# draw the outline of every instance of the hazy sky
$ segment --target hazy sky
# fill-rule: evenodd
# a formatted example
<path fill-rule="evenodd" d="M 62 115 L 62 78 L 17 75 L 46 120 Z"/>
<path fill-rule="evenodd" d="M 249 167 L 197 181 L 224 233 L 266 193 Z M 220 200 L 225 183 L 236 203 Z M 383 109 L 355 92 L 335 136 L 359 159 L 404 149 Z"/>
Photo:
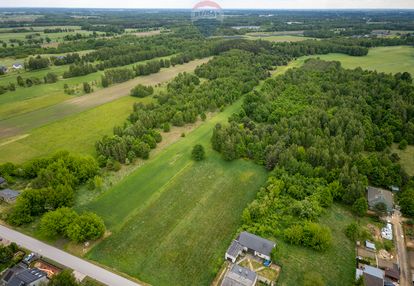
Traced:
<path fill-rule="evenodd" d="M 255 8 L 280 9 L 293 8 L 297 9 L 328 8 L 407 8 L 414 9 L 414 0 L 246 0 L 218 0 L 217 2 L 224 8 Z M 83 7 L 116 8 L 190 8 L 198 1 L 190 0 L 147 0 L 145 1 L 139 0 L 62 0 L 58 1 L 54 0 L 0 0 L 0 7 Z"/>

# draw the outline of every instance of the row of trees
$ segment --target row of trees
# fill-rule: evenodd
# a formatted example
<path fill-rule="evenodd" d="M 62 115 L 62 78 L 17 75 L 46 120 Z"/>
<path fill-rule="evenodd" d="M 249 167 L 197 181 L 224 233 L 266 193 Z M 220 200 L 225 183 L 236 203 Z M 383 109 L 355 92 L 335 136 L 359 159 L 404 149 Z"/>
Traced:
<path fill-rule="evenodd" d="M 114 127 L 114 136 L 104 138 L 96 143 L 96 148 L 102 164 L 115 160 L 122 163 L 129 162 L 137 157 L 146 158 L 150 149 L 155 148 L 157 143 L 162 139 L 157 129 L 169 130 L 170 124 L 177 126 L 195 122 L 198 118 L 204 116 L 206 111 L 214 111 L 235 101 L 244 93 L 249 91 L 263 78 L 269 75 L 265 68 L 270 68 L 273 62 L 272 55 L 263 56 L 240 50 L 234 50 L 216 57 L 208 63 L 196 69 L 196 74 L 211 79 L 201 84 L 198 76 L 185 73 L 180 74 L 168 84 L 167 91 L 156 95 L 157 103 L 145 104 L 139 103 L 135 104 L 133 112 L 123 127 Z M 212 75 L 218 73 L 220 77 Z"/>

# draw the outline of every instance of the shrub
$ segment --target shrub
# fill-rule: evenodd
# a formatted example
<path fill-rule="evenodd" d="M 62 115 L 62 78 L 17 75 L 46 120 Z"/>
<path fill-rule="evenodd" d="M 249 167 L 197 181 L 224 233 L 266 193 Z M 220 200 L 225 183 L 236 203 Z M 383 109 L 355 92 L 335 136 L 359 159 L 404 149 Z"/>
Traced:
<path fill-rule="evenodd" d="M 405 150 L 407 148 L 408 144 L 407 140 L 404 139 L 400 141 L 398 148 L 401 150 Z"/>
<path fill-rule="evenodd" d="M 137 97 L 141 98 L 146 97 L 153 94 L 153 90 L 154 91 L 152 86 L 146 86 L 139 84 L 131 90 L 131 96 Z"/>

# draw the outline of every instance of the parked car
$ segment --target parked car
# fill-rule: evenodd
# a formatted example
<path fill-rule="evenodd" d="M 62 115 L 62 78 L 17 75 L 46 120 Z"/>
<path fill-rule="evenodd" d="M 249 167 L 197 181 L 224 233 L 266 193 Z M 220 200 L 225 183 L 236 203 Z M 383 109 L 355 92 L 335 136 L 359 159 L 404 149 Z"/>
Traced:
<path fill-rule="evenodd" d="M 38 255 L 37 254 L 32 252 L 23 259 L 23 262 L 28 265 L 32 262 L 38 259 Z"/>

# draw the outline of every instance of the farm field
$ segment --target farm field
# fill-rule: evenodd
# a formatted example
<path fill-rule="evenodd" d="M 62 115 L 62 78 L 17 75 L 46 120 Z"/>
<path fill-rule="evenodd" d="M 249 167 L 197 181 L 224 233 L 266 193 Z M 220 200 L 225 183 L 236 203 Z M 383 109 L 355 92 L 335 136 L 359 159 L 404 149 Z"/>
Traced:
<path fill-rule="evenodd" d="M 313 38 L 301 36 L 293 35 L 268 35 L 270 36 L 264 35 L 250 35 L 245 38 L 250 39 L 256 40 L 258 39 L 265 40 L 273 42 L 295 42 L 302 41 L 306 40 L 313 39 Z"/>
<path fill-rule="evenodd" d="M 73 115 L 59 121 L 33 130 L 28 134 L 10 138 L 0 141 L 0 163 L 9 162 L 22 163 L 26 161 L 37 157 L 46 156 L 59 150 L 67 150 L 74 153 L 81 154 L 94 154 L 95 150 L 94 146 L 95 142 L 103 136 L 111 134 L 114 126 L 123 123 L 132 110 L 132 106 L 134 102 L 149 102 L 153 98 L 148 98 L 140 99 L 128 96 L 78 114 Z"/>
<path fill-rule="evenodd" d="M 67 99 L 72 99 L 84 94 L 81 86 L 83 82 L 95 83 L 93 87 L 95 91 L 102 88 L 98 83 L 104 73 L 103 71 L 98 71 L 84 76 L 61 79 L 57 82 L 52 84 L 41 84 L 30 87 L 30 89 L 26 88 L 18 88 L 13 92 L 7 92 L 0 97 L 0 118 L 5 119 L 16 116 L 61 102 Z M 21 75 L 25 78 L 35 76 L 42 79 L 48 72 L 53 72 L 58 75 L 62 75 L 64 71 L 68 70 L 69 66 L 65 65 L 63 66 L 53 67 L 36 71 L 25 72 Z M 0 84 L 7 84 L 10 82 L 16 82 L 17 74 L 11 74 L 0 78 Z M 70 87 L 75 88 L 77 93 L 74 95 L 67 95 L 64 91 L 64 85 L 66 84 Z M 122 68 L 132 68 L 134 65 L 149 62 L 147 61 L 142 61 L 124 66 Z M 171 57 L 159 57 L 152 60 L 166 59 Z"/>
<path fill-rule="evenodd" d="M 147 76 L 138 77 L 129 81 L 98 90 L 88 95 L 73 98 L 57 104 L 30 112 L 4 120 L 0 121 L 0 136 L 3 138 L 24 134 L 35 128 L 39 127 L 66 117 L 115 100 L 128 95 L 131 89 L 138 84 L 151 85 L 155 85 L 167 81 L 171 79 L 181 72 L 185 72 L 193 71 L 199 65 L 209 60 L 209 58 L 196 60 L 183 65 L 178 65 L 174 67 L 163 69 L 158 73 Z"/>
<path fill-rule="evenodd" d="M 272 76 L 277 76 L 282 74 L 292 68 L 297 68 L 303 65 L 308 58 L 320 58 L 321 60 L 332 61 L 340 61 L 343 67 L 349 69 L 353 69 L 358 67 L 369 70 L 375 70 L 379 72 L 391 73 L 395 73 L 407 71 L 414 75 L 414 48 L 409 46 L 394 46 L 392 47 L 384 47 L 370 48 L 367 56 L 358 57 L 335 53 L 324 55 L 303 56 L 291 62 L 286 66 L 279 67 L 274 71 L 272 72 Z"/>
<path fill-rule="evenodd" d="M 303 285 L 303 280 L 305 273 L 309 273 L 316 272 L 322 275 L 326 286 L 334 286 L 338 285 L 338 281 L 342 281 L 340 285 L 352 285 L 354 281 L 355 269 L 355 254 L 354 245 L 345 235 L 344 231 L 347 225 L 354 221 L 353 216 L 341 206 L 333 205 L 319 220 L 320 223 L 328 226 L 332 232 L 333 242 L 332 247 L 324 252 L 319 252 L 306 248 L 287 244 L 282 240 L 278 240 L 279 258 L 275 263 L 281 263 L 282 269 L 278 284 L 282 286 L 299 285 Z"/>
<path fill-rule="evenodd" d="M 360 57 L 356 57 L 340 54 L 331 54 L 318 56 L 320 59 L 330 61 L 335 60 L 341 62 L 344 68 L 348 68 L 351 69 L 359 67 L 365 69 L 388 73 L 409 72 L 414 75 L 414 48 L 409 46 L 394 46 L 392 47 L 383 47 L 371 48 L 367 56 Z"/>
<path fill-rule="evenodd" d="M 219 122 L 225 122 L 229 116 L 240 107 L 241 100 L 209 120 L 177 142 L 167 147 L 120 183 L 81 209 L 91 210 L 102 216 L 112 235 L 99 244 L 86 255 L 88 258 L 154 285 L 208 285 L 213 279 L 222 262 L 223 254 L 239 226 L 243 209 L 255 196 L 257 190 L 266 181 L 267 171 L 251 162 L 240 160 L 229 162 L 222 160 L 220 156 L 210 148 L 211 133 L 214 125 Z M 191 160 L 190 155 L 192 146 L 202 143 L 206 149 L 208 159 L 197 163 Z"/>

